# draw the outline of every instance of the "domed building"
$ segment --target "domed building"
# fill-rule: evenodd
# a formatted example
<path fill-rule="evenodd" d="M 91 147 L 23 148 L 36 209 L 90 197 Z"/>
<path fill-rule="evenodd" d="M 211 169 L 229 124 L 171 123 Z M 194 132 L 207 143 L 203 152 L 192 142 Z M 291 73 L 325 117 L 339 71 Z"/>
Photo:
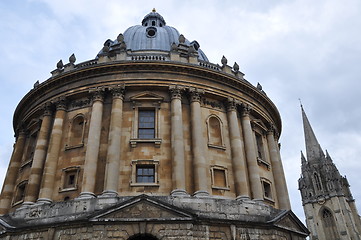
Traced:
<path fill-rule="evenodd" d="M 281 120 L 278 110 L 259 85 L 255 87 L 246 81 L 236 62 L 231 68 L 223 56 L 220 65 L 209 62 L 198 41 L 189 41 L 174 28 L 167 25 L 162 16 L 154 10 L 145 16 L 141 24 L 129 28 L 114 40 L 107 40 L 95 59 L 77 64 L 75 56 L 71 55 L 67 64 L 60 61 L 49 79 L 35 86 L 21 101 L 15 110 L 14 123 L 16 141 L 2 191 L 0 205 L 0 239 L 235 239 L 305 239 L 309 232 L 291 210 L 279 149 L 278 139 L 281 132 Z"/>

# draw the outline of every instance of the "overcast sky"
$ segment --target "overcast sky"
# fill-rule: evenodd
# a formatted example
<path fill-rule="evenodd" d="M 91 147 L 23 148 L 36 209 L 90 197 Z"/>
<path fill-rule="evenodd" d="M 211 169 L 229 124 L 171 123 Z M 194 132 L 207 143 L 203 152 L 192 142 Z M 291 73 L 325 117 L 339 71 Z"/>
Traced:
<path fill-rule="evenodd" d="M 361 108 L 360 104 L 361 68 L 361 0 L 355 0 L 246 0 L 221 0 L 177 1 L 173 0 L 155 1 L 136 1 L 114 0 L 101 1 L 81 0 L 0 0 L 0 132 L 0 185 L 2 184 L 14 141 L 12 123 L 13 112 L 21 99 L 32 87 L 38 79 L 41 83 L 50 77 L 50 71 L 54 70 L 57 62 L 61 59 L 67 64 L 70 55 L 74 52 L 78 63 L 94 58 L 107 39 L 114 39 L 131 26 L 141 24 L 142 18 L 154 8 L 162 15 L 169 26 L 173 26 L 189 40 L 197 40 L 211 62 L 220 64 L 222 56 L 226 56 L 230 65 L 237 61 L 246 79 L 255 85 L 259 82 L 267 94 L 279 109 L 283 122 L 283 128 L 280 141 L 282 145 L 281 152 L 293 210 L 304 222 L 304 216 L 297 181 L 300 175 L 300 150 L 305 150 L 299 98 L 300 98 L 322 148 L 328 150 L 341 174 L 347 176 L 359 211 L 361 211 L 361 182 L 360 178 L 361 164 Z"/>

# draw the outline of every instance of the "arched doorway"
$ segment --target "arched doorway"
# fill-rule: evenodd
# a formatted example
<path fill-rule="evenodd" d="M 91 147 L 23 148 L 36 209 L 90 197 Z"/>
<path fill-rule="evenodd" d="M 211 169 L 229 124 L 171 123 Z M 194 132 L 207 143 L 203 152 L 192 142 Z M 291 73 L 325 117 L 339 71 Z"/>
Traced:
<path fill-rule="evenodd" d="M 128 238 L 128 240 L 158 240 L 157 238 L 150 234 L 137 234 L 135 235 L 134 235 Z"/>
<path fill-rule="evenodd" d="M 322 214 L 321 214 L 324 232 L 325 236 L 327 240 L 335 240 L 339 239 L 339 237 L 335 221 L 333 215 L 330 210 L 326 209 L 323 209 Z"/>

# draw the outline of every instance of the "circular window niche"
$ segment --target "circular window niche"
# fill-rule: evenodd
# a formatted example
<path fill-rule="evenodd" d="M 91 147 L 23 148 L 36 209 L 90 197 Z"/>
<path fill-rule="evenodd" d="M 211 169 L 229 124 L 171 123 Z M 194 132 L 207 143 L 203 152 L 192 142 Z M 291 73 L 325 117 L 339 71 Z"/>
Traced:
<path fill-rule="evenodd" d="M 154 27 L 148 27 L 146 30 L 147 37 L 155 37 L 157 32 L 157 29 Z"/>

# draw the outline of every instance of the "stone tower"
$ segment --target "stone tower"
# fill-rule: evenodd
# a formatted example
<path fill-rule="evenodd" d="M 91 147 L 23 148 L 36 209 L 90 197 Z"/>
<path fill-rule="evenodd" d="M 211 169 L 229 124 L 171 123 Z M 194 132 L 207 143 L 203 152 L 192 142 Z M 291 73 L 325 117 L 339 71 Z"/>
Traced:
<path fill-rule="evenodd" d="M 306 218 L 306 222 L 308 227 L 311 232 L 311 240 L 321 240 L 352 239 L 356 240 L 360 239 L 361 227 L 361 222 L 355 204 L 355 200 L 353 199 L 347 179 L 340 174 L 327 151 L 324 153 L 314 134 L 308 119 L 302 106 L 301 107 L 304 129 L 307 158 L 307 160 L 301 151 L 302 171 L 299 181 L 299 189 L 301 193 L 302 201 Z"/>
<path fill-rule="evenodd" d="M 74 55 L 70 56 L 68 64 L 59 61 L 51 77 L 37 85 L 24 96 L 14 113 L 14 127 L 16 139 L 0 200 L 0 239 L 115 239 L 130 240 L 153 239 L 266 239 L 305 239 L 309 232 L 291 210 L 278 144 L 282 126 L 278 110 L 262 89 L 251 84 L 246 80 L 237 63 L 229 66 L 224 56 L 221 61 L 221 65 L 210 62 L 197 41 L 189 41 L 173 27 L 167 25 L 163 17 L 154 10 L 145 16 L 140 25 L 132 26 L 112 40 L 106 40 L 96 58 L 85 62 L 77 63 Z"/>

